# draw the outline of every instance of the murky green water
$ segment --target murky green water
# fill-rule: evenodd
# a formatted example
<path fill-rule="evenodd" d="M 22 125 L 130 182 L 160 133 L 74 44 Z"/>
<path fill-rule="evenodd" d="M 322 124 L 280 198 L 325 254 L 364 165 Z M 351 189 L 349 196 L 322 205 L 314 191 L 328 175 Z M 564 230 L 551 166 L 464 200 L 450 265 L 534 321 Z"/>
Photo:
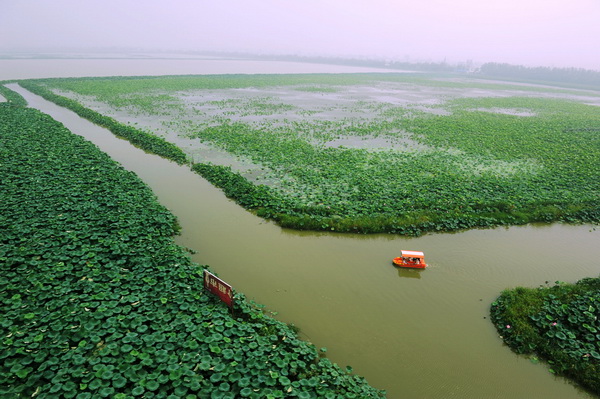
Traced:
<path fill-rule="evenodd" d="M 64 123 L 71 130 L 86 137 L 149 184 L 161 201 L 179 217 L 184 232 L 177 242 L 198 251 L 193 260 L 209 265 L 238 290 L 275 312 L 280 320 L 296 324 L 304 337 L 319 347 L 328 347 L 327 356 L 342 366 L 350 365 L 374 386 L 388 390 L 388 398 L 584 398 L 588 395 L 550 374 L 545 366 L 532 364 L 528 359 L 513 354 L 503 343 L 487 318 L 490 304 L 503 289 L 519 285 L 534 286 L 558 280 L 571 282 L 600 273 L 600 232 L 589 226 L 529 226 L 433 235 L 410 239 L 386 235 L 363 236 L 304 232 L 285 230 L 252 215 L 225 198 L 220 191 L 186 168 L 142 152 L 70 112 L 31 95 L 25 95 L 30 104 Z M 423 250 L 430 268 L 420 271 L 395 269 L 390 262 L 402 249 Z"/>

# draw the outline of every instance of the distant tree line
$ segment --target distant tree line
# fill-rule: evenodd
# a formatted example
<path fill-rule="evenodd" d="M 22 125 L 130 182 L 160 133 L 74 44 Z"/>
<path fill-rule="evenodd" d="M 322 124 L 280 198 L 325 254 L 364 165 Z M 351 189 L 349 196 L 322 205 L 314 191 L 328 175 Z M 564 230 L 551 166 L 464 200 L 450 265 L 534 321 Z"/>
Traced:
<path fill-rule="evenodd" d="M 430 72 L 463 72 L 462 66 L 452 65 L 445 62 L 407 62 L 391 61 L 385 65 L 389 68 Z"/>
<path fill-rule="evenodd" d="M 577 68 L 529 67 L 504 63 L 489 62 L 475 69 L 471 61 L 453 64 L 445 61 L 439 62 L 415 62 L 369 58 L 347 58 L 331 56 L 307 56 L 287 54 L 287 55 L 239 53 L 205 52 L 203 54 L 212 54 L 218 56 L 228 56 L 240 58 L 316 63 L 379 68 L 412 71 L 446 73 L 475 73 L 496 78 L 502 78 L 552 83 L 591 89 L 600 89 L 600 71 Z"/>
<path fill-rule="evenodd" d="M 404 62 L 391 60 L 387 60 L 363 58 L 348 58 L 326 57 L 303 57 L 297 56 L 292 60 L 297 61 L 311 62 L 327 64 L 335 64 L 353 66 L 380 68 L 403 70 L 429 72 L 457 72 L 457 66 L 449 64 L 445 62 Z"/>
<path fill-rule="evenodd" d="M 492 63 L 483 64 L 480 68 L 480 73 L 489 76 L 538 81 L 542 81 L 556 83 L 563 83 L 571 85 L 585 86 L 589 88 L 600 88 L 600 71 L 591 70 L 579 68 L 562 68 L 540 67 L 528 67 L 503 63 Z"/>
<path fill-rule="evenodd" d="M 449 64 L 445 62 L 410 62 L 390 61 L 374 59 L 345 58 L 323 57 L 302 57 L 299 60 L 329 64 L 337 64 L 355 66 L 381 68 L 415 71 L 432 72 L 456 72 L 458 66 Z"/>
<path fill-rule="evenodd" d="M 403 62 L 399 61 L 369 58 L 347 58 L 332 56 L 314 56 L 265 54 L 261 55 L 245 53 L 204 52 L 204 54 L 210 54 L 218 56 L 229 56 L 238 58 L 261 59 L 266 60 L 300 62 L 317 63 L 335 65 L 355 66 L 364 67 L 381 68 L 403 70 L 429 72 L 465 72 L 465 65 L 453 65 L 446 62 Z"/>

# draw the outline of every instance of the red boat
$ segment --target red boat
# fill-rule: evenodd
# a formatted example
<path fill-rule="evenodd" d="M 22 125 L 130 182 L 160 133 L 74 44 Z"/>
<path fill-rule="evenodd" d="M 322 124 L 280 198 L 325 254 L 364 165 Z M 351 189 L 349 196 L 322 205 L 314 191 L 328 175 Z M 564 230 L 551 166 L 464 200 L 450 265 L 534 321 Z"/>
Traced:
<path fill-rule="evenodd" d="M 425 269 L 427 266 L 424 259 L 424 253 L 419 251 L 413 251 L 401 250 L 401 256 L 393 259 L 393 264 L 399 267 Z"/>

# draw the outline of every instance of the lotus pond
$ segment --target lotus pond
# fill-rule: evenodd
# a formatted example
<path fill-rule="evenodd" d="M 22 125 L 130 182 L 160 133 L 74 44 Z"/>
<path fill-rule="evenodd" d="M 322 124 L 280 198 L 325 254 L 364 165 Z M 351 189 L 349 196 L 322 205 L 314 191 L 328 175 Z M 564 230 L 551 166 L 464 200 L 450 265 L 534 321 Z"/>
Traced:
<path fill-rule="evenodd" d="M 598 199 L 600 194 L 600 140 L 596 129 L 600 128 L 600 93 L 530 85 L 403 74 L 312 74 L 304 75 L 225 75 L 140 78 L 94 78 L 42 80 L 27 85 L 47 88 L 115 120 L 166 139 L 183 150 L 199 172 L 247 208 L 284 226 L 300 229 L 357 232 L 387 232 L 415 235 L 430 231 L 447 231 L 476 227 L 521 224 L 539 221 L 597 222 L 600 218 Z M 245 180 L 245 190 L 227 190 Z"/>
<path fill-rule="evenodd" d="M 384 392 L 373 389 L 361 378 L 332 364 L 311 345 L 299 339 L 292 328 L 263 314 L 259 306 L 247 302 L 239 293 L 235 316 L 230 315 L 228 308 L 203 291 L 202 267 L 192 263 L 186 251 L 174 243 L 173 236 L 179 229 L 176 219 L 137 176 L 127 171 L 89 142 L 73 134 L 46 114 L 7 103 L 0 105 L 0 304 L 0 395 L 4 398 L 34 397 L 45 398 L 228 398 L 247 397 L 251 398 L 382 397 Z"/>
<path fill-rule="evenodd" d="M 527 360 L 518 358 L 501 346 L 486 317 L 490 304 L 502 289 L 517 284 L 538 285 L 541 276 L 567 281 L 597 274 L 597 233 L 588 227 L 559 225 L 471 231 L 458 234 L 430 235 L 416 239 L 402 239 L 391 236 L 377 236 L 303 233 L 280 229 L 253 216 L 224 199 L 222 194 L 184 168 L 141 152 L 61 108 L 27 94 L 28 102 L 61 120 L 75 131 L 88 137 L 150 184 L 163 203 L 179 214 L 184 234 L 178 241 L 199 251 L 194 258 L 217 267 L 227 280 L 280 312 L 278 318 L 300 324 L 304 337 L 329 347 L 328 354 L 342 364 L 352 364 L 378 386 L 389 388 L 390 397 L 447 397 L 453 394 L 463 397 L 542 396 L 550 398 L 587 397 Z M 432 268 L 424 274 L 393 270 L 388 260 L 401 246 L 426 250 Z M 554 253 L 558 247 L 572 248 L 573 256 L 567 267 Z M 511 258 L 522 262 L 506 261 L 506 249 L 510 249 Z"/>

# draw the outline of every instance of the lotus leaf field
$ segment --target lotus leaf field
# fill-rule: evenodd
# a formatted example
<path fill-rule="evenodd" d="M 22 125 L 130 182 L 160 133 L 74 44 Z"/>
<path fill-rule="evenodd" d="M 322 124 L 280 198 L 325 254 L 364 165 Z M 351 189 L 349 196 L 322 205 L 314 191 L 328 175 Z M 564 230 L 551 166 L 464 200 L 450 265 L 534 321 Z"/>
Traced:
<path fill-rule="evenodd" d="M 383 232 L 411 235 L 468 228 L 555 221 L 597 223 L 600 219 L 600 92 L 452 77 L 409 74 L 318 74 L 314 75 L 224 75 L 153 77 L 54 79 L 21 82 L 27 88 L 60 103 L 94 115 L 91 119 L 110 118 L 115 124 L 162 138 L 182 150 L 194 169 L 248 209 L 283 226 L 301 229 L 370 233 Z M 174 149 L 178 162 L 182 162 L 182 155 Z"/>
<path fill-rule="evenodd" d="M 569 377 L 596 394 L 600 394 L 600 278 L 586 278 L 574 284 L 558 283 L 552 287 L 544 286 L 535 289 L 519 288 L 504 291 L 500 297 L 492 304 L 491 311 L 492 320 L 506 343 L 516 352 L 533 355 L 532 360 L 537 361 L 537 356 L 548 361 L 552 372 Z"/>
<path fill-rule="evenodd" d="M 192 263 L 185 250 L 174 244 L 173 235 L 179 230 L 175 217 L 159 204 L 149 188 L 133 174 L 126 171 L 92 144 L 73 134 L 47 115 L 22 106 L 18 96 L 8 93 L 9 102 L 0 105 L 0 345 L 0 397 L 5 398 L 233 398 L 371 398 L 382 397 L 384 393 L 371 387 L 361 378 L 341 369 L 319 354 L 313 346 L 299 339 L 292 328 L 263 314 L 258 306 L 246 302 L 241 294 L 237 294 L 237 307 L 233 317 L 227 307 L 203 291 L 202 267 Z"/>

